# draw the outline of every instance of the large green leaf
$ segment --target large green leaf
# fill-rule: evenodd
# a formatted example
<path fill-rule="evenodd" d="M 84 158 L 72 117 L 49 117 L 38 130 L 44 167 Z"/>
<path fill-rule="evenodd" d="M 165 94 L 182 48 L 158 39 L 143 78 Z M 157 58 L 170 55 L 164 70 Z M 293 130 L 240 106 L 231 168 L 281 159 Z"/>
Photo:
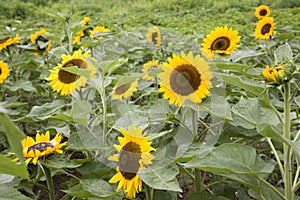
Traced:
<path fill-rule="evenodd" d="M 291 48 L 288 43 L 285 43 L 285 44 L 278 47 L 274 52 L 275 61 L 278 63 L 285 61 L 288 61 L 292 60 L 293 56 L 293 52 Z"/>
<path fill-rule="evenodd" d="M 43 160 L 40 160 L 41 163 L 49 168 L 54 169 L 71 168 L 76 168 L 82 165 L 80 164 L 78 164 L 67 158 L 67 156 L 63 154 L 56 154 L 52 155 Z"/>
<path fill-rule="evenodd" d="M 0 184 L 0 200 L 29 200 L 32 198 L 29 198 L 21 194 L 17 189 L 12 186 L 9 186 L 5 184 Z"/>
<path fill-rule="evenodd" d="M 87 125 L 87 123 L 90 117 L 90 115 L 92 111 L 92 106 L 88 101 L 80 100 L 74 100 L 72 104 L 72 108 L 71 115 L 73 118 L 75 120 L 79 122 L 84 125 Z"/>
<path fill-rule="evenodd" d="M 33 84 L 29 81 L 23 80 L 19 80 L 15 82 L 14 83 L 13 85 L 8 87 L 9 90 L 12 91 L 23 90 L 29 92 L 36 92 L 36 88 L 31 85 Z"/>
<path fill-rule="evenodd" d="M 66 71 L 67 71 L 67 72 L 81 76 L 83 76 L 87 78 L 90 78 L 90 75 L 91 71 L 87 69 L 79 68 L 76 66 L 71 66 L 69 67 L 64 67 L 60 69 Z"/>
<path fill-rule="evenodd" d="M 0 173 L 12 175 L 21 177 L 25 178 L 29 178 L 28 172 L 26 167 L 24 163 L 18 164 L 12 161 L 10 158 L 0 155 Z"/>

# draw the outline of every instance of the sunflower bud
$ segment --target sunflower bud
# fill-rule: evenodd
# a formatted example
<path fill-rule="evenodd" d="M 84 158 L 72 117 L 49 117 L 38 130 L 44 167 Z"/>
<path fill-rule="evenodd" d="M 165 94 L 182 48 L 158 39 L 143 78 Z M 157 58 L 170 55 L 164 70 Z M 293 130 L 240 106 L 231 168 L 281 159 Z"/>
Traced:
<path fill-rule="evenodd" d="M 286 66 L 280 65 L 279 65 L 275 67 L 270 67 L 267 65 L 265 69 L 262 73 L 265 78 L 268 82 L 273 82 L 281 84 L 283 81 L 285 76 L 285 72 Z"/>

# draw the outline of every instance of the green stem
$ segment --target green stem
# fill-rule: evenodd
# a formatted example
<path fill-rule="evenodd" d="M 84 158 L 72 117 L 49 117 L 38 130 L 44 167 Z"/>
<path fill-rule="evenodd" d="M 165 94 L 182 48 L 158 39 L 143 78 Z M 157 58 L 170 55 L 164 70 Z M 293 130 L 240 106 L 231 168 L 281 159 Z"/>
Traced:
<path fill-rule="evenodd" d="M 194 172 L 195 180 L 194 182 L 195 192 L 201 192 L 202 188 L 201 179 L 201 171 L 200 169 L 196 169 L 195 167 Z"/>
<path fill-rule="evenodd" d="M 42 164 L 38 165 L 42 168 L 41 169 L 43 172 L 46 178 L 47 184 L 49 195 L 49 199 L 51 200 L 55 200 L 54 189 L 53 182 L 51 174 L 51 170 L 45 166 L 42 165 Z"/>
<path fill-rule="evenodd" d="M 271 139 L 272 138 L 267 138 L 267 140 L 269 144 L 269 145 L 271 148 L 273 152 L 279 167 L 280 171 L 282 177 L 284 177 L 284 169 L 283 167 L 280 159 L 272 142 Z"/>
<path fill-rule="evenodd" d="M 145 189 L 146 189 L 145 193 L 146 191 L 146 200 L 153 200 L 153 188 L 147 185 L 146 185 Z"/>
<path fill-rule="evenodd" d="M 264 179 L 258 176 L 258 179 L 263 182 L 271 189 L 283 200 L 289 200 L 285 198 L 281 193 L 282 192 L 280 192 L 271 184 Z"/>
<path fill-rule="evenodd" d="M 290 145 L 289 145 L 285 143 L 283 144 L 284 162 L 284 176 L 285 194 L 286 200 L 293 200 L 294 198 L 292 187 L 292 170 L 291 166 L 292 160 L 291 149 Z M 290 83 L 284 83 L 284 118 L 283 135 L 285 139 L 290 140 L 290 113 L 291 109 L 290 100 Z"/>

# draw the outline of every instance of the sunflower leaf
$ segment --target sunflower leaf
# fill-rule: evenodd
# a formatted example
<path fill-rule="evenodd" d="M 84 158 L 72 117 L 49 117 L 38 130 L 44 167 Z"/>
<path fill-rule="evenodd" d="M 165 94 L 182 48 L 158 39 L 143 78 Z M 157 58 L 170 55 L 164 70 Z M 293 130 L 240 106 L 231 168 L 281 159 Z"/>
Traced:
<path fill-rule="evenodd" d="M 44 160 L 40 160 L 41 163 L 49 168 L 54 169 L 71 168 L 76 168 L 82 165 L 77 163 L 76 163 L 71 160 L 68 159 L 66 155 L 62 154 L 54 154 L 48 157 Z"/>
<path fill-rule="evenodd" d="M 17 176 L 25 178 L 29 178 L 29 176 L 28 172 L 24 163 L 18 164 L 12 161 L 10 158 L 0 155 L 0 173 L 7 174 L 15 176 Z"/>
<path fill-rule="evenodd" d="M 275 61 L 278 63 L 282 62 L 286 60 L 287 61 L 292 60 L 293 56 L 293 53 L 291 48 L 287 42 L 286 44 L 279 46 L 274 52 Z"/>
<path fill-rule="evenodd" d="M 115 87 L 118 87 L 122 85 L 131 83 L 135 81 L 137 81 L 144 75 L 141 73 L 134 73 L 136 74 L 132 74 L 129 76 L 123 76 L 118 78 L 120 79 L 118 79 L 116 84 Z"/>
<path fill-rule="evenodd" d="M 15 199 L 22 200 L 29 200 L 32 198 L 29 198 L 21 194 L 17 189 L 12 186 L 11 186 L 4 184 L 0 184 L 0 191 L 1 197 L 0 195 L 0 200 L 17 200 Z"/>
<path fill-rule="evenodd" d="M 73 74 L 79 75 L 89 79 L 90 77 L 90 75 L 91 71 L 87 69 L 83 69 L 79 68 L 76 66 L 71 66 L 69 67 L 64 67 L 59 70 L 61 70 L 69 72 Z"/>

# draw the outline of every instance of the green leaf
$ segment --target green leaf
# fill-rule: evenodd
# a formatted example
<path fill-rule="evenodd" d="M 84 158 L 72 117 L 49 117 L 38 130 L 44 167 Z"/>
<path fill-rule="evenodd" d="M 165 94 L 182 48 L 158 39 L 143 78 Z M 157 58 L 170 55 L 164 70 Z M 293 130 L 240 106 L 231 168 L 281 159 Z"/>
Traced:
<path fill-rule="evenodd" d="M 295 101 L 298 106 L 300 106 L 300 96 L 297 96 L 295 99 Z"/>
<path fill-rule="evenodd" d="M 213 195 L 209 193 L 202 193 L 192 192 L 194 193 L 190 193 L 188 196 L 187 200 L 202 200 L 200 199 L 207 200 L 228 200 L 230 199 L 220 196 L 220 197 Z"/>
<path fill-rule="evenodd" d="M 179 184 L 176 178 L 176 176 L 179 172 L 178 167 L 174 164 L 169 165 L 167 166 L 163 166 L 159 164 L 154 165 L 150 166 L 149 167 L 143 170 L 139 171 L 138 175 L 139 175 L 142 180 L 149 186 L 155 189 L 166 190 L 174 191 L 178 192 L 182 192 L 182 190 L 179 186 Z"/>
<path fill-rule="evenodd" d="M 66 155 L 62 154 L 55 154 L 48 157 L 43 160 L 40 160 L 41 163 L 51 169 L 55 169 L 70 168 L 76 168 L 82 165 L 77 163 L 76 163 L 69 159 L 68 159 Z"/>
<path fill-rule="evenodd" d="M 259 52 L 252 50 L 238 50 L 234 52 L 231 56 L 232 59 L 234 63 L 232 64 L 237 64 L 234 62 L 236 62 L 245 58 L 250 58 L 255 57 L 253 58 L 266 54 L 263 52 Z"/>
<path fill-rule="evenodd" d="M 12 186 L 9 186 L 4 184 L 0 184 L 0 200 L 31 200 L 31 198 L 29 198 L 21 194 L 17 189 Z"/>
<path fill-rule="evenodd" d="M 91 71 L 87 69 L 79 68 L 76 66 L 72 66 L 68 67 L 64 67 L 60 69 L 71 73 L 74 74 L 78 75 L 83 76 L 89 79 L 90 77 L 90 75 Z"/>
<path fill-rule="evenodd" d="M 289 144 L 289 141 L 288 141 L 282 136 L 281 131 L 282 133 L 281 129 L 276 126 L 269 124 L 259 124 L 257 127 L 257 132 L 263 136 L 265 137 L 269 137 L 273 139 L 275 139 L 283 143 L 285 143 Z"/>
<path fill-rule="evenodd" d="M 28 179 L 29 177 L 29 175 L 26 167 L 24 163 L 18 164 L 12 161 L 10 158 L 0 155 L 0 173 L 7 174 L 15 176 L 23 177 Z"/>
<path fill-rule="evenodd" d="M 73 118 L 75 120 L 82 123 L 84 125 L 86 125 L 90 116 L 90 115 L 92 112 L 92 106 L 88 101 L 80 100 L 74 100 L 72 104 L 72 108 L 71 115 Z"/>
<path fill-rule="evenodd" d="M 21 142 L 23 138 L 24 140 L 25 135 L 10 119 L 6 114 L 2 113 L 0 113 L 0 124 L 4 130 L 4 133 L 6 137 L 10 147 L 10 151 L 14 152 L 21 162 L 24 160 Z"/>
<path fill-rule="evenodd" d="M 18 90 L 23 90 L 29 92 L 35 92 L 33 93 L 37 92 L 35 87 L 33 87 L 31 82 L 30 81 L 20 80 L 16 80 L 18 81 L 14 82 L 14 85 L 9 86 L 8 89 L 13 92 L 17 91 Z"/>
<path fill-rule="evenodd" d="M 104 198 L 108 198 L 114 196 L 116 194 L 111 185 L 105 181 L 100 179 L 84 179 L 79 183 L 81 184 L 83 189 L 98 197 Z M 102 189 L 99 189 L 100 188 Z"/>
<path fill-rule="evenodd" d="M 285 44 L 280 46 L 274 51 L 274 55 L 276 63 L 284 62 L 285 61 L 289 61 L 293 59 L 293 53 L 291 48 L 288 43 Z"/>
<path fill-rule="evenodd" d="M 216 62 L 211 62 L 210 65 L 213 66 L 217 66 L 215 67 L 219 70 L 244 70 L 248 68 L 250 68 L 250 66 L 238 63 L 227 62 L 221 61 L 214 61 Z"/>
<path fill-rule="evenodd" d="M 118 87 L 122 85 L 131 83 L 135 81 L 137 81 L 145 74 L 139 73 L 134 73 L 136 74 L 132 74 L 129 76 L 125 76 L 119 77 L 115 86 L 116 87 Z"/>

